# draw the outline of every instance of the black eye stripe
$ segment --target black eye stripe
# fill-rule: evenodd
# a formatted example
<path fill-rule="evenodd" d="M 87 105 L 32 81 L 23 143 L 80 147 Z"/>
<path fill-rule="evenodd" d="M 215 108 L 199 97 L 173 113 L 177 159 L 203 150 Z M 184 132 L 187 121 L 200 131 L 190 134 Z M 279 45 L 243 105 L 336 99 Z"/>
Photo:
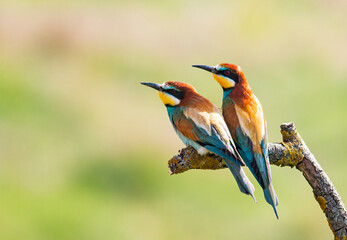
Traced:
<path fill-rule="evenodd" d="M 174 95 L 174 94 L 178 92 L 177 90 L 171 89 L 170 88 L 169 93 Z"/>
<path fill-rule="evenodd" d="M 228 70 L 225 70 L 221 71 L 221 75 L 222 75 L 231 79 L 236 82 L 239 82 L 239 76 L 235 71 L 227 69 Z"/>
<path fill-rule="evenodd" d="M 164 92 L 166 92 L 175 97 L 179 99 L 180 100 L 182 100 L 184 97 L 185 93 L 183 91 L 179 91 L 175 89 L 165 89 Z"/>

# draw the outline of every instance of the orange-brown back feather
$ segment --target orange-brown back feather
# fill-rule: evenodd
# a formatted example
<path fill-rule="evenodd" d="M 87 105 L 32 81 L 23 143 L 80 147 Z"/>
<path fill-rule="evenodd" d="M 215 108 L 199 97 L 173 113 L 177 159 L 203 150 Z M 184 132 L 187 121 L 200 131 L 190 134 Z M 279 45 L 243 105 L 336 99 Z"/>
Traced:
<path fill-rule="evenodd" d="M 183 116 L 181 118 L 173 120 L 176 127 L 182 134 L 184 136 L 194 141 L 198 141 L 199 139 L 199 138 L 193 129 L 193 124 L 194 124 L 192 120 L 188 119 Z"/>
<path fill-rule="evenodd" d="M 239 121 L 243 121 L 245 128 L 247 128 L 251 136 L 250 136 L 254 144 L 253 149 L 254 152 L 261 153 L 262 151 L 260 144 L 262 140 L 263 136 L 261 129 L 264 128 L 265 120 L 263 122 L 263 113 L 259 114 L 259 111 L 263 112 L 262 111 L 260 103 L 256 98 L 244 75 L 244 74 L 239 66 L 232 64 L 223 64 L 227 67 L 231 68 L 239 74 L 239 81 L 229 95 L 230 98 L 235 104 L 230 104 L 226 107 L 229 109 L 223 108 L 223 115 L 233 138 L 236 139 L 236 128 L 240 125 Z M 236 105 L 239 111 L 235 110 L 235 105 Z M 243 114 L 240 114 L 240 109 Z"/>

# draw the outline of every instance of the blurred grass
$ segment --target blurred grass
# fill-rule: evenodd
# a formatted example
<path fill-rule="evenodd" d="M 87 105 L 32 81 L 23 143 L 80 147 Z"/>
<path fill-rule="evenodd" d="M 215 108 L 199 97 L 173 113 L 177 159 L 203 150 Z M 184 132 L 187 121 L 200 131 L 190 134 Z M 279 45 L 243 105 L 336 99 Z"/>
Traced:
<path fill-rule="evenodd" d="M 71 1 L 12 1 L 4 0 L 0 12 L 0 209 L 0 239 L 227 239 L 231 238 L 246 239 L 257 237 L 264 239 L 325 239 L 332 236 L 327 223 L 307 184 L 299 172 L 285 168 L 272 167 L 275 188 L 280 199 L 280 221 L 276 220 L 270 206 L 263 202 L 261 190 L 257 188 L 258 205 L 239 193 L 228 171 L 193 171 L 177 176 L 169 176 L 166 162 L 183 145 L 173 131 L 164 108 L 154 92 L 139 86 L 140 81 L 163 82 L 169 80 L 189 82 L 218 106 L 221 102 L 221 90 L 208 74 L 191 68 L 191 64 L 216 64 L 220 62 L 231 62 L 241 65 L 254 91 L 262 103 L 266 114 L 270 141 L 280 141 L 279 125 L 283 122 L 293 121 L 304 139 L 339 191 L 343 199 L 347 199 L 346 183 L 346 147 L 347 57 L 346 4 L 342 1 L 299 1 L 283 2 L 271 1 L 259 2 L 250 0 L 239 2 L 219 1 L 215 2 L 187 1 L 166 2 L 160 1 Z"/>

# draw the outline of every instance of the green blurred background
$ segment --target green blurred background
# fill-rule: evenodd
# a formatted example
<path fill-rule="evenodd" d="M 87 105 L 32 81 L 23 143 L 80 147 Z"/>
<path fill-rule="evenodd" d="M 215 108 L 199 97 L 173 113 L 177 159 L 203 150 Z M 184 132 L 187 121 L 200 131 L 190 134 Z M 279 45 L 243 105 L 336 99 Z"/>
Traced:
<path fill-rule="evenodd" d="M 271 207 L 264 202 L 260 187 L 256 191 L 258 204 L 239 192 L 229 170 L 209 171 L 192 171 L 176 176 L 169 176 L 167 162 L 183 145 L 171 127 L 166 111 L 155 92 L 140 85 L 141 81 L 162 82 L 170 80 L 189 82 L 194 85 L 200 93 L 220 107 L 222 90 L 208 73 L 191 68 L 192 64 L 216 64 L 224 61 L 241 65 L 255 93 L 261 101 L 267 118 L 269 142 L 281 141 L 279 127 L 282 122 L 293 121 L 307 144 L 337 188 L 343 199 L 347 201 L 346 177 L 347 133 L 346 123 L 347 83 L 347 1 L 254 1 L 135 1 L 80 1 L 2 0 L 0 7 L 0 229 L 0 239 L 24 239 L 29 240 L 52 239 L 242 239 L 332 239 L 332 234 L 308 184 L 297 170 L 286 168 L 272 167 L 274 185 L 280 200 L 279 210 L 280 220 L 276 219 Z"/>

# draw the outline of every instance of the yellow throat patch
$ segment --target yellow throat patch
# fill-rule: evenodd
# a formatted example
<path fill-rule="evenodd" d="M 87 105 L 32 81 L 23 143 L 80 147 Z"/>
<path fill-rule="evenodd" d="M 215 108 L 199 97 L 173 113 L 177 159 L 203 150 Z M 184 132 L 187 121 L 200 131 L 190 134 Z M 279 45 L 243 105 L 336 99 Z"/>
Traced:
<path fill-rule="evenodd" d="M 162 102 L 166 105 L 175 106 L 179 104 L 180 102 L 180 100 L 173 96 L 169 94 L 164 92 L 158 91 L 159 98 L 160 98 Z"/>
<path fill-rule="evenodd" d="M 212 73 L 214 79 L 225 89 L 227 89 L 235 86 L 235 81 L 234 81 L 230 79 L 213 73 L 213 75 Z"/>

